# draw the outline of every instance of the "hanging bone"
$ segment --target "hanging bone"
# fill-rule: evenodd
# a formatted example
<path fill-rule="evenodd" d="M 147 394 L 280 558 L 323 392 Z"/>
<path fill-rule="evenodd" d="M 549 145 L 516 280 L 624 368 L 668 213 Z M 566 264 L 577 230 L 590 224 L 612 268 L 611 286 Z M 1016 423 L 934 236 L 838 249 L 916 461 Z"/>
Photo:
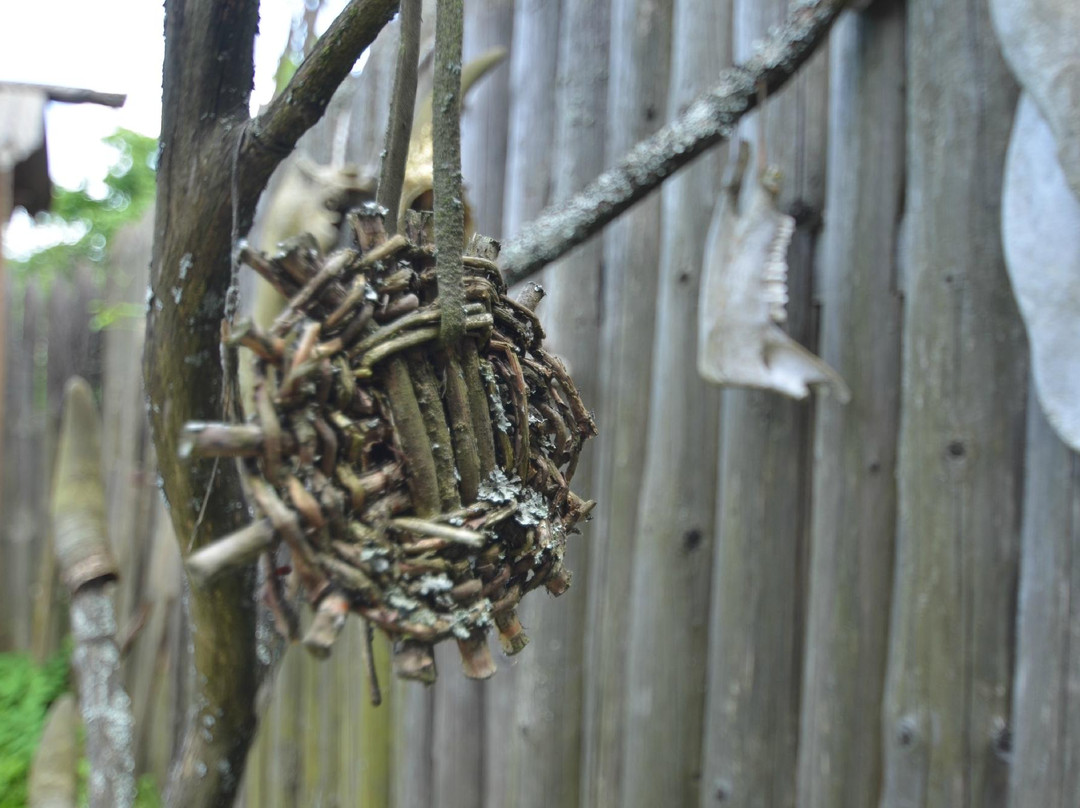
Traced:
<path fill-rule="evenodd" d="M 1002 234 L 1005 258 L 1012 287 L 1028 332 L 1036 394 L 1051 426 L 1068 446 L 1080 452 L 1080 202 L 1071 191 L 1058 159 L 1051 128 L 1040 114 L 1030 94 L 1023 93 L 1017 112 L 1006 161 L 1002 206 Z"/>
<path fill-rule="evenodd" d="M 1075 0 L 990 0 L 991 19 L 1005 58 L 1025 92 L 1029 94 L 1052 134 L 1056 145 L 1056 154 L 1067 183 L 1076 197 L 1080 199 L 1080 4 Z"/>
<path fill-rule="evenodd" d="M 771 390 L 800 400 L 808 395 L 810 385 L 829 384 L 842 403 L 850 399 L 848 388 L 838 373 L 782 330 L 780 324 L 786 321 L 787 285 L 787 251 L 796 226 L 793 219 L 777 210 L 779 179 L 777 170 L 765 169 L 750 181 L 754 184 L 742 192 L 748 197 L 744 209 L 739 211 L 739 198 L 750 150 L 744 141 L 731 167 L 708 234 L 699 310 L 698 372 L 704 379 L 717 384 Z"/>
<path fill-rule="evenodd" d="M 1080 301 L 1080 48 L 1080 6 L 1073 0 L 991 0 L 992 20 L 1006 59 L 1023 88 L 1010 139 L 1002 187 L 1002 237 L 1006 267 L 1031 346 L 1032 372 L 1036 394 L 1051 426 L 1068 446 L 1080 452 Z"/>

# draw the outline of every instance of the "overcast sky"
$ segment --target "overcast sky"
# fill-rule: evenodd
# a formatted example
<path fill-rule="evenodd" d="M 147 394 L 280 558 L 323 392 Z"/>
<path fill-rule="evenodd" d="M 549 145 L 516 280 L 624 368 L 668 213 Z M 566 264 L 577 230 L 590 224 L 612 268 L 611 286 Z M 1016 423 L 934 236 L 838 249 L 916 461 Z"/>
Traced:
<path fill-rule="evenodd" d="M 113 154 L 100 140 L 121 126 L 156 138 L 160 127 L 161 66 L 163 57 L 163 4 L 158 0 L 111 0 L 102 3 L 83 0 L 0 0 L 0 80 L 51 84 L 128 94 L 126 105 L 118 111 L 93 105 L 50 104 L 46 116 L 50 172 L 53 182 L 75 188 L 82 182 L 101 179 Z M 303 0 L 261 0 L 260 36 L 256 39 L 256 73 L 253 103 L 256 107 L 270 99 L 277 61 L 286 43 L 292 16 L 301 12 Z M 20 254 L 34 241 L 26 216 L 13 220 L 5 235 L 5 251 Z M 320 16 L 319 27 L 324 28 L 344 4 L 344 0 L 330 0 Z"/>

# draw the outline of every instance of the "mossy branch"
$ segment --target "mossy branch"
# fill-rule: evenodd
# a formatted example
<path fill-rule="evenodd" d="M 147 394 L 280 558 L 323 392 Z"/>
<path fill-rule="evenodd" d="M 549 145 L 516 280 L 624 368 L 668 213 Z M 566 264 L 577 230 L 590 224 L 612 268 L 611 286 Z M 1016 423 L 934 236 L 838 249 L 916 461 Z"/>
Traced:
<path fill-rule="evenodd" d="M 463 0 L 441 0 L 437 7 L 434 82 L 432 102 L 433 122 L 434 222 L 437 253 L 436 262 L 440 313 L 440 340 L 445 347 L 459 342 L 464 335 L 465 327 L 462 249 L 464 244 L 464 208 L 462 193 L 460 139 L 461 63 L 463 20 Z"/>
<path fill-rule="evenodd" d="M 681 116 L 650 137 L 636 144 L 618 163 L 565 203 L 551 206 L 503 247 L 500 262 L 507 284 L 518 283 L 583 242 L 658 187 L 672 174 L 709 148 L 729 138 L 739 120 L 759 103 L 759 87 L 772 96 L 790 79 L 815 50 L 849 0 L 796 0 L 788 19 L 761 46 L 749 62 L 725 71 L 715 87 L 697 99 Z"/>

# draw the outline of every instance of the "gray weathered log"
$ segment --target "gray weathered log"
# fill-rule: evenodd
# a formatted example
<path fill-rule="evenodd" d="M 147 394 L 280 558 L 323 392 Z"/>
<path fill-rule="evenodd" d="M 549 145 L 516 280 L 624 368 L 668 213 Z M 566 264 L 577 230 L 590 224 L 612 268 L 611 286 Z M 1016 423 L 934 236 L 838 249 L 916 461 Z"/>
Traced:
<path fill-rule="evenodd" d="M 512 729 L 496 714 L 488 723 L 488 696 L 506 675 L 507 665 L 497 658 L 498 674 L 484 684 L 464 677 L 459 653 L 453 644 L 443 643 L 435 650 L 438 667 L 442 673 L 434 684 L 433 732 L 430 738 L 434 805 L 444 808 L 472 808 L 483 804 L 488 779 L 499 776 L 489 761 L 499 752 L 487 739 L 488 726 L 503 734 Z M 508 68 L 499 67 L 476 87 L 463 102 L 461 129 L 461 161 L 465 195 L 471 208 L 474 231 L 495 237 L 501 236 L 506 139 Z M 511 45 L 513 5 L 509 0 L 470 0 L 466 2 L 463 60 L 466 64 L 494 47 Z"/>
<path fill-rule="evenodd" d="M 513 31 L 510 51 L 506 137 L 505 191 L 501 216 L 503 235 L 514 235 L 551 200 L 551 174 L 549 161 L 554 149 L 554 83 L 556 75 L 558 48 L 551 46 L 559 38 L 560 2 L 517 2 L 514 7 Z M 511 770 L 517 735 L 513 717 L 519 693 L 520 665 L 505 665 L 486 685 L 485 720 L 486 730 L 485 803 L 491 807 L 511 803 Z M 478 222 L 487 214 L 480 208 Z M 535 646 L 524 653 L 535 652 Z"/>
<path fill-rule="evenodd" d="M 579 796 L 584 618 L 586 602 L 584 586 L 574 586 L 556 601 L 545 597 L 525 599 L 520 612 L 521 622 L 528 627 L 530 646 L 518 661 L 517 696 L 513 715 L 517 730 L 512 739 L 512 781 L 505 803 L 527 808 L 553 804 L 573 808 Z M 554 101 L 555 119 L 554 151 L 546 159 L 554 200 L 566 200 L 603 167 L 606 117 L 609 21 L 609 1 L 570 0 L 562 4 Z M 538 311 L 548 333 L 547 348 L 567 360 L 583 401 L 595 403 L 600 311 L 601 243 L 596 239 L 548 269 L 546 286 L 548 294 Z M 590 532 L 586 527 L 583 537 L 569 536 L 565 564 L 582 581 L 588 578 L 586 546 Z M 576 493 L 589 497 L 592 449 L 586 447 L 573 482 Z"/>
<path fill-rule="evenodd" d="M 89 763 L 88 794 L 90 808 L 122 808 L 133 805 L 135 797 L 134 758 L 133 744 L 134 732 L 131 701 L 122 684 L 116 620 L 111 593 L 116 574 L 106 533 L 105 494 L 101 473 L 100 421 L 89 384 L 81 378 L 72 379 L 65 389 L 62 426 L 52 506 L 52 520 L 60 572 L 71 593 L 72 662 L 77 675 L 80 708 L 86 728 L 86 755 Z"/>
<path fill-rule="evenodd" d="M 811 402 L 794 402 L 773 393 L 730 390 L 724 392 L 710 647 L 710 676 L 701 805 L 714 805 L 722 798 L 738 806 L 792 806 L 795 802 L 795 774 L 802 653 L 802 614 L 809 530 L 810 426 Z M 779 209 L 796 216 L 797 228 L 789 250 L 787 330 L 791 337 L 814 350 L 811 315 L 812 275 L 818 225 L 825 197 L 828 91 L 828 61 L 820 52 L 742 128 L 741 134 L 766 149 L 765 155 L 756 154 L 749 170 L 758 172 L 761 161 L 779 167 L 782 176 Z M 750 53 L 756 40 L 781 21 L 786 5 L 782 0 L 735 0 L 734 40 L 738 59 Z"/>
<path fill-rule="evenodd" d="M 899 415 L 901 301 L 897 284 L 897 238 L 903 201 L 904 161 L 904 12 L 901 2 L 882 0 L 863 13 L 845 15 L 831 33 L 829 164 L 823 244 L 817 269 L 822 305 L 821 356 L 845 378 L 854 398 L 846 407 L 827 397 L 817 401 L 811 512 L 810 557 L 797 790 L 799 805 L 808 808 L 856 808 L 875 804 L 881 788 L 881 746 L 868 740 L 880 737 L 896 517 L 896 437 Z"/>
<path fill-rule="evenodd" d="M 661 224 L 661 195 L 651 195 L 611 224 L 604 234 L 603 260 L 607 269 L 603 291 L 597 422 L 604 425 L 595 443 L 596 464 L 594 489 L 597 503 L 591 534 L 599 538 L 589 544 L 588 605 L 585 644 L 585 709 L 583 717 L 582 805 L 621 805 L 622 750 L 632 559 L 638 513 L 633 506 L 640 492 L 648 417 Z M 667 107 L 673 3 L 669 0 L 613 0 L 612 14 L 607 153 L 619 154 L 660 127 Z"/>
<path fill-rule="evenodd" d="M 1010 715 L 1017 543 L 1019 530 L 1027 372 L 1023 331 L 1002 262 L 999 227 L 1002 170 L 1017 90 L 998 52 L 985 5 L 944 5 L 931 0 L 909 0 L 907 7 L 907 165 L 903 285 L 905 305 L 898 480 L 899 489 L 896 570 L 891 616 L 883 731 L 885 780 L 881 808 L 917 805 L 932 808 L 1006 805 L 1007 767 L 999 742 Z"/>
<path fill-rule="evenodd" d="M 1014 689 L 1010 778 L 1010 806 L 1043 806 L 1061 808 L 1075 804 L 1080 793 L 1080 748 L 1075 741 L 1080 721 L 1075 695 L 1080 689 L 1080 662 L 1073 650 L 1080 630 L 1080 616 L 1075 605 L 1080 597 L 1080 519 L 1080 456 L 1068 449 L 1054 433 L 1033 393 L 1028 403 L 1023 516 L 1017 630 L 1018 640 Z M 1009 736 L 1003 724 L 998 746 L 1001 753 L 1010 751 Z"/>
<path fill-rule="evenodd" d="M 721 154 L 705 156 L 692 171 L 678 175 L 662 189 L 660 256 L 647 439 L 635 529 L 629 609 L 625 721 L 622 744 L 621 798 L 625 806 L 690 805 L 697 804 L 705 698 L 709 587 L 712 557 L 719 393 L 698 377 L 695 363 L 697 295 L 703 259 L 704 237 L 717 193 Z M 672 14 L 672 63 L 667 99 L 667 116 L 672 118 L 730 59 L 731 4 L 699 0 L 676 0 Z"/>
<path fill-rule="evenodd" d="M 619 162 L 567 202 L 551 206 L 505 247 L 500 262 L 508 283 L 517 283 L 598 232 L 602 227 L 663 183 L 669 176 L 710 147 L 730 136 L 739 119 L 758 104 L 758 89 L 763 85 L 770 94 L 776 93 L 812 53 L 848 0 L 810 0 L 794 4 L 790 17 L 772 32 L 746 64 L 722 72 L 720 81 L 678 113 L 678 117 L 652 137 L 637 144 L 627 155 L 619 157 Z"/>
<path fill-rule="evenodd" d="M 40 741 L 34 755 L 29 774 L 27 786 L 28 808 L 76 808 L 78 752 L 77 743 L 79 718 L 74 695 L 67 693 L 58 698 L 49 709 Z"/>

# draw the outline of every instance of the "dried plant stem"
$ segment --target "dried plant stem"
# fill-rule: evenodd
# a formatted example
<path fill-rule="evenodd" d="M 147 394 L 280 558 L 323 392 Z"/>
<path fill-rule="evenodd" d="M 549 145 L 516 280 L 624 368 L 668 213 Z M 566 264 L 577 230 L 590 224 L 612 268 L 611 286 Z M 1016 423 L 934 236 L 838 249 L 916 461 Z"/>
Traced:
<path fill-rule="evenodd" d="M 460 477 L 460 490 L 462 501 L 468 503 L 475 502 L 481 480 L 480 458 L 469 393 L 457 347 L 450 347 L 441 353 L 441 370 L 445 379 L 445 401 L 456 466 Z"/>
<path fill-rule="evenodd" d="M 440 512 L 440 497 L 435 464 L 429 445 L 427 432 L 405 360 L 395 356 L 384 364 L 385 379 L 384 383 L 395 428 L 402 452 L 407 459 L 409 470 L 408 483 L 417 515 L 429 517 Z"/>
<path fill-rule="evenodd" d="M 438 381 L 430 364 L 423 355 L 412 355 L 406 361 L 412 377 L 416 397 L 427 433 L 429 450 L 434 459 L 442 511 L 449 510 L 460 506 L 455 470 L 453 447 L 442 404 Z"/>
<path fill-rule="evenodd" d="M 195 585 L 204 587 L 211 583 L 222 573 L 230 569 L 255 561 L 259 555 L 273 544 L 275 537 L 273 526 L 269 519 L 261 519 L 233 533 L 199 549 L 189 556 L 186 565 L 189 577 Z"/>
<path fill-rule="evenodd" d="M 488 410 L 488 400 L 480 374 L 478 349 L 474 339 L 465 339 L 461 346 L 461 368 L 468 397 L 479 462 L 479 472 L 483 479 L 496 467 L 494 440 L 490 416 Z"/>
<path fill-rule="evenodd" d="M 433 100 L 434 220 L 439 306 L 442 317 L 440 323 L 440 340 L 445 347 L 460 342 L 465 330 L 462 248 L 464 244 L 464 210 L 461 185 L 460 123 L 461 77 L 461 58 L 463 23 L 463 0 L 441 0 L 437 7 Z"/>
<path fill-rule="evenodd" d="M 389 236 L 398 232 L 398 216 L 406 163 L 412 127 L 417 83 L 417 70 L 420 46 L 421 0 L 402 0 L 400 4 L 400 41 L 389 116 L 385 139 L 384 153 L 376 198 L 377 203 L 388 211 L 385 226 Z"/>

